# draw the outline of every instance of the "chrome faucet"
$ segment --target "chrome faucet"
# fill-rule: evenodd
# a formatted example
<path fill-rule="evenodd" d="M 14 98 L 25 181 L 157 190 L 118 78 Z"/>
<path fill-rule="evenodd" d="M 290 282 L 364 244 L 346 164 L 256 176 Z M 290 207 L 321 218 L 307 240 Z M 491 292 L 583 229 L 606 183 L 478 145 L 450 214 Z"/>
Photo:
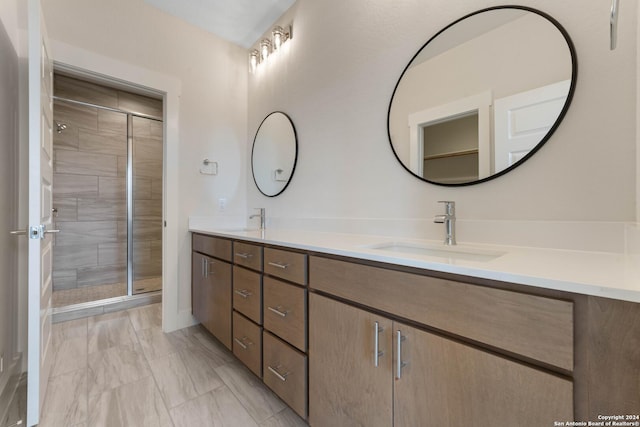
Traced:
<path fill-rule="evenodd" d="M 434 223 L 445 223 L 446 235 L 444 242 L 445 245 L 456 245 L 455 230 L 455 223 L 456 219 L 455 214 L 455 201 L 439 201 L 439 203 L 444 203 L 446 213 L 443 215 L 436 215 L 434 218 Z"/>
<path fill-rule="evenodd" d="M 266 226 L 266 215 L 265 208 L 256 208 L 254 209 L 259 210 L 259 214 L 255 214 L 250 216 L 249 219 L 252 219 L 258 217 L 260 218 L 260 230 L 265 230 Z"/>

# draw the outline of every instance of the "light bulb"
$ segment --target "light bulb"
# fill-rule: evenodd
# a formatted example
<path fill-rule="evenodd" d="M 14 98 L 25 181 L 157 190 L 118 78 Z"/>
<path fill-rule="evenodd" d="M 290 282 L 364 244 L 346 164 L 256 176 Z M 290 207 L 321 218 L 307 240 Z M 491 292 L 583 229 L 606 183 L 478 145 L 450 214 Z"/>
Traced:
<path fill-rule="evenodd" d="M 272 33 L 273 37 L 273 47 L 274 51 L 278 50 L 282 44 L 284 37 L 284 31 L 281 26 L 277 26 L 273 29 Z"/>
<path fill-rule="evenodd" d="M 259 54 L 258 50 L 253 49 L 250 53 L 249 64 L 251 73 L 255 73 L 257 68 L 259 56 Z"/>
<path fill-rule="evenodd" d="M 266 60 L 269 55 L 270 51 L 271 43 L 268 39 L 263 39 L 261 42 L 261 57 L 262 61 Z"/>

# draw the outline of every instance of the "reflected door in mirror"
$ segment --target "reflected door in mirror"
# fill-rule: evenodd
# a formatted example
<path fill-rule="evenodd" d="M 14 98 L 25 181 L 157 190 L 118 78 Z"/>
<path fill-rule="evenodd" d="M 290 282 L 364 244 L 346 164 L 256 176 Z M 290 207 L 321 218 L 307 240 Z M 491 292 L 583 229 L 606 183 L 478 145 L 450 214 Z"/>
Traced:
<path fill-rule="evenodd" d="M 575 87 L 576 69 L 575 50 L 566 32 L 554 19 L 540 11 L 520 6 L 486 8 L 457 20 L 439 32 L 422 47 L 406 67 L 394 91 L 389 108 L 388 133 L 394 154 L 404 167 L 416 176 L 429 182 L 445 185 L 466 185 L 484 181 L 503 174 L 525 161 L 547 141 L 560 122 L 568 108 Z M 527 112 L 512 104 L 503 104 L 505 100 L 520 99 L 534 93 L 549 93 L 549 88 L 556 88 L 552 95 L 525 105 Z"/>

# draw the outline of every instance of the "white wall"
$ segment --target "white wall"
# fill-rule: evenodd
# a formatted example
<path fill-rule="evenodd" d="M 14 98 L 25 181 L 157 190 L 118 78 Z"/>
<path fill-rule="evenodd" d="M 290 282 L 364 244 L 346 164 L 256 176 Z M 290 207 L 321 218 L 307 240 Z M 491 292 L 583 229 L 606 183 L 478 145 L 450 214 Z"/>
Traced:
<path fill-rule="evenodd" d="M 387 110 L 393 89 L 405 65 L 426 40 L 454 20 L 477 9 L 503 3 L 499 1 L 446 0 L 390 2 L 386 0 L 351 1 L 327 0 L 300 0 L 282 19 L 282 23 L 293 22 L 293 37 L 287 50 L 249 77 L 249 136 L 253 135 L 263 117 L 272 110 L 281 110 L 290 115 L 297 129 L 299 141 L 298 165 L 291 184 L 281 196 L 271 199 L 262 196 L 251 184 L 248 188 L 248 206 L 264 206 L 272 217 L 428 218 L 441 210 L 436 200 L 454 200 L 458 203 L 457 216 L 462 219 L 493 220 L 585 221 L 634 221 L 636 217 L 636 23 L 636 2 L 621 2 L 618 49 L 610 53 L 608 27 L 609 2 L 526 0 L 519 3 L 547 12 L 563 25 L 573 40 L 577 50 L 578 80 L 573 103 L 564 121 L 552 138 L 534 157 L 507 175 L 480 185 L 457 188 L 446 188 L 422 182 L 407 173 L 397 162 L 389 146 L 386 127 Z"/>
<path fill-rule="evenodd" d="M 172 181 L 165 184 L 177 188 L 177 197 L 166 201 L 167 209 L 177 210 L 178 232 L 177 242 L 169 243 L 177 246 L 177 260 L 170 259 L 178 271 L 178 310 L 188 314 L 191 306 L 190 291 L 190 235 L 188 231 L 188 215 L 212 215 L 217 213 L 217 199 L 224 197 L 228 202 L 225 214 L 243 214 L 246 210 L 246 161 L 247 154 L 246 131 L 247 67 L 246 50 L 238 47 L 183 22 L 139 0 L 112 0 L 105 2 L 78 0 L 41 0 L 50 38 L 56 41 L 53 46 L 54 59 L 74 58 L 78 63 L 101 64 L 95 67 L 108 68 L 111 75 L 138 76 L 130 79 L 146 81 L 153 75 L 163 81 L 173 77 L 179 85 L 179 122 L 166 124 L 177 131 L 178 146 L 175 153 L 170 153 L 171 160 L 178 156 L 176 182 Z M 205 157 L 219 162 L 219 176 L 199 175 L 199 166 Z M 96 61 L 86 61 L 81 57 L 84 50 L 97 57 Z"/>

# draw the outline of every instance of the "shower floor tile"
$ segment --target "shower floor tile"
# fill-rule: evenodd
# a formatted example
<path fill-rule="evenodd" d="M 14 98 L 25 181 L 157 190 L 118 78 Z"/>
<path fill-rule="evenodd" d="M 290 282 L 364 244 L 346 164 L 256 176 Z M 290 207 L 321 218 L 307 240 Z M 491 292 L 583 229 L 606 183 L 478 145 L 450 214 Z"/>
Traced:
<path fill-rule="evenodd" d="M 308 425 L 290 410 L 265 386 L 235 359 L 228 350 L 199 325 L 168 334 L 162 332 L 160 324 L 161 303 L 120 312 L 54 324 L 53 329 L 54 347 L 70 349 L 80 337 L 84 337 L 89 348 L 89 368 L 79 365 L 77 370 L 50 376 L 40 427 L 55 425 L 76 426 L 118 425 L 123 426 L 202 426 L 225 425 L 299 427 Z M 126 344 L 119 344 L 111 332 L 117 329 L 128 330 Z M 112 343 L 106 347 L 89 345 L 94 342 Z M 149 346 L 160 346 L 155 350 Z"/>

